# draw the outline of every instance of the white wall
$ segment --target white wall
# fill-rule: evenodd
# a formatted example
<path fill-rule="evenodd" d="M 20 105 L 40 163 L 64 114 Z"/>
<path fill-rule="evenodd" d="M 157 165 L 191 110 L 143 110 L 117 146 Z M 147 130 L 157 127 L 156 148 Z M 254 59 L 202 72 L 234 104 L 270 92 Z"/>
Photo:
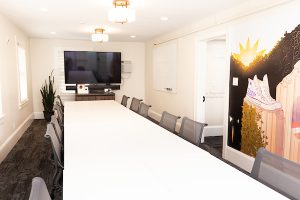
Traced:
<path fill-rule="evenodd" d="M 121 52 L 122 60 L 131 61 L 132 63 L 132 73 L 124 75 L 123 83 L 121 86 L 121 90 L 116 91 L 116 100 L 120 102 L 123 94 L 131 97 L 135 97 L 143 99 L 145 98 L 145 47 L 144 43 L 124 42 L 115 42 L 99 43 L 83 40 L 67 40 L 45 39 L 38 39 L 34 38 L 30 40 L 31 60 L 33 83 L 32 82 L 33 94 L 33 102 L 35 115 L 36 119 L 42 117 L 41 113 L 43 110 L 40 92 L 40 88 L 44 81 L 49 75 L 53 69 L 55 69 L 57 64 L 56 59 L 57 49 L 72 50 L 102 51 L 114 51 Z M 73 99 L 75 95 L 71 95 L 68 99 Z"/>
<path fill-rule="evenodd" d="M 161 113 L 166 110 L 173 114 L 181 116 L 185 115 L 191 118 L 194 118 L 194 101 L 195 97 L 194 90 L 194 72 L 195 74 L 194 68 L 189 66 L 195 66 L 196 59 L 195 56 L 195 47 L 196 47 L 194 35 L 186 37 L 180 38 L 177 41 L 177 58 L 173 58 L 177 60 L 177 81 L 176 86 L 177 88 L 175 93 L 170 93 L 153 89 L 153 85 L 152 60 L 153 57 L 152 52 L 153 46 L 153 42 L 148 42 L 146 45 L 146 102 L 152 105 L 151 110 L 156 112 Z M 157 118 L 157 116 L 153 115 L 152 116 L 150 112 L 150 116 Z"/>
<path fill-rule="evenodd" d="M 0 119 L 0 164 L 8 153 L 16 143 L 21 136 L 32 121 L 32 113 L 33 109 L 32 102 L 31 75 L 30 59 L 29 44 L 29 40 L 27 36 L 12 23 L 0 14 L 0 83 L 3 107 L 4 117 Z M 17 52 L 15 38 L 21 43 L 23 44 L 26 50 L 27 59 L 28 89 L 29 102 L 28 102 L 21 108 L 19 108 L 18 80 L 17 63 Z"/>
<path fill-rule="evenodd" d="M 245 42 L 248 37 L 265 41 L 260 43 L 265 49 L 275 45 L 277 40 L 284 34 L 284 31 L 290 31 L 299 24 L 300 14 L 298 10 L 300 3 L 299 1 L 248 1 L 243 5 L 207 18 L 197 23 L 182 28 L 162 36 L 156 38 L 146 43 L 146 102 L 152 105 L 152 116 L 159 120 L 161 111 L 166 110 L 177 115 L 186 116 L 191 118 L 195 118 L 197 96 L 196 77 L 199 62 L 198 58 L 199 50 L 196 45 L 199 41 L 203 41 L 214 38 L 225 34 L 227 42 L 228 70 L 224 75 L 229 82 L 229 61 L 231 52 L 238 52 L 239 42 Z M 177 84 L 178 88 L 176 94 L 167 93 L 154 90 L 152 80 L 152 54 L 153 44 L 162 43 L 172 40 L 178 40 L 178 49 Z M 227 159 L 248 171 L 252 169 L 253 159 L 246 155 L 227 146 L 227 127 L 229 90 L 228 83 L 224 87 L 226 92 L 225 96 L 224 123 L 226 128 L 224 128 L 223 156 Z"/>

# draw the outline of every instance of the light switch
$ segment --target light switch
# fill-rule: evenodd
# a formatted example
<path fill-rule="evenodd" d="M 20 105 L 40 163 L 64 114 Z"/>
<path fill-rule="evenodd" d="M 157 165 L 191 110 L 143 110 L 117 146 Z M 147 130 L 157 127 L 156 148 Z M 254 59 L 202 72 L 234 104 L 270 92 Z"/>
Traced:
<path fill-rule="evenodd" d="M 232 85 L 234 86 L 238 86 L 238 80 L 240 80 L 236 77 L 233 77 L 233 81 Z"/>

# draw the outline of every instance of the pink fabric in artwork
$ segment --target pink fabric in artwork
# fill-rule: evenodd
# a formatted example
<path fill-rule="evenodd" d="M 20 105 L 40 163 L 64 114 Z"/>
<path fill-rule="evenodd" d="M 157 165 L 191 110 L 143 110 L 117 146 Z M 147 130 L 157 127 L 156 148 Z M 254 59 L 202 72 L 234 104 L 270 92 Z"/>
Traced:
<path fill-rule="evenodd" d="M 284 113 L 282 109 L 275 111 L 276 115 L 276 140 L 275 153 L 278 155 L 283 156 L 284 154 L 284 134 L 283 136 L 284 130 Z"/>
<path fill-rule="evenodd" d="M 299 139 L 300 139 L 300 97 L 298 97 L 294 103 L 293 107 L 292 116 L 292 124 L 291 122 L 292 133 L 296 135 L 295 136 Z"/>

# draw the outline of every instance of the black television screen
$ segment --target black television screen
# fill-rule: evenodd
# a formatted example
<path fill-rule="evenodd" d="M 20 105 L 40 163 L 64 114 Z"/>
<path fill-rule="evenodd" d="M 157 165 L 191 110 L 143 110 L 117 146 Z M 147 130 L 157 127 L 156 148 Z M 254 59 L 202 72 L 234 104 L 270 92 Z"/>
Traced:
<path fill-rule="evenodd" d="M 103 83 L 107 84 L 112 83 L 121 83 L 121 52 L 101 52 L 79 51 L 64 51 L 64 58 L 65 80 L 65 84 L 94 84 Z"/>

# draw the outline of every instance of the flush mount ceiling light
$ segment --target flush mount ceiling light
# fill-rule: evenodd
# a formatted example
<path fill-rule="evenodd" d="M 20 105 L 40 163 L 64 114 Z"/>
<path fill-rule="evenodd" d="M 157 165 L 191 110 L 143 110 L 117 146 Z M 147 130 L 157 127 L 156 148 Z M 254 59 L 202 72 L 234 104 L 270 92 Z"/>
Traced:
<path fill-rule="evenodd" d="M 105 29 L 100 28 L 96 28 L 98 29 L 95 29 L 95 33 L 91 35 L 91 40 L 94 42 L 106 42 L 110 39 L 109 38 L 107 34 L 104 34 Z"/>
<path fill-rule="evenodd" d="M 48 12 L 48 8 L 42 7 L 40 9 L 41 12 Z"/>
<path fill-rule="evenodd" d="M 114 0 L 113 2 L 114 8 L 111 9 L 108 16 L 109 20 L 115 23 L 120 23 L 122 24 L 132 22 L 136 20 L 135 15 L 135 10 L 128 8 L 129 4 L 129 0 Z"/>
<path fill-rule="evenodd" d="M 168 17 L 161 17 L 161 19 L 160 17 L 161 21 L 167 21 L 168 19 Z"/>

